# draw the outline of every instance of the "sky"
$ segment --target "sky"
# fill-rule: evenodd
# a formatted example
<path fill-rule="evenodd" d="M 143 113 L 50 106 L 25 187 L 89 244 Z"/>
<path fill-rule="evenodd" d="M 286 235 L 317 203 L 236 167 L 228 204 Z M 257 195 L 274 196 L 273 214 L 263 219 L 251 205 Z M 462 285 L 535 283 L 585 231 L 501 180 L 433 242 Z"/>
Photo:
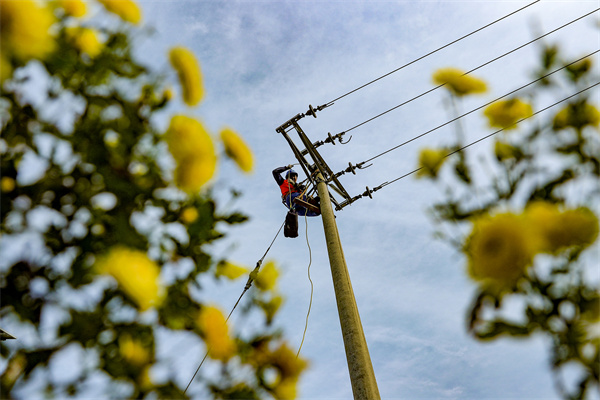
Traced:
<path fill-rule="evenodd" d="M 142 1 L 145 22 L 156 28 L 156 34 L 141 48 L 140 55 L 161 66 L 171 45 L 185 45 L 194 51 L 201 64 L 207 96 L 195 112 L 214 133 L 229 125 L 245 138 L 255 153 L 256 169 L 250 177 L 240 175 L 232 164 L 224 163 L 219 172 L 224 199 L 229 186 L 242 190 L 243 198 L 232 207 L 250 215 L 250 222 L 231 230 L 225 242 L 214 250 L 251 268 L 261 258 L 287 214 L 271 172 L 274 168 L 296 162 L 286 141 L 274 129 L 311 105 L 322 105 L 356 88 L 532 2 L 524 1 L 347 1 L 235 1 Z M 429 182 L 408 177 L 336 213 L 336 219 L 381 398 L 388 399 L 411 398 L 557 398 L 549 366 L 549 342 L 539 335 L 527 340 L 500 339 L 487 344 L 469 338 L 465 328 L 466 313 L 476 288 L 465 275 L 465 259 L 447 244 L 434 238 L 435 225 L 426 210 L 444 194 Z M 346 130 L 433 87 L 430 77 L 437 68 L 453 66 L 467 71 L 599 7 L 599 1 L 543 1 L 344 98 L 312 117 L 303 118 L 299 123 L 313 142 Z M 350 399 L 352 395 L 321 220 L 300 218 L 298 239 L 278 237 L 266 258 L 277 260 L 283 272 L 278 286 L 287 299 L 276 321 L 283 328 L 293 347 L 301 343 L 310 296 L 308 265 L 315 288 L 306 336 L 301 353 L 312 364 L 299 385 L 301 399 Z M 347 145 L 323 146 L 318 149 L 334 173 L 361 161 L 450 120 L 446 94 L 439 89 L 350 132 L 352 139 Z M 450 125 L 374 161 L 372 167 L 339 179 L 351 196 L 414 170 L 419 148 L 448 143 L 454 128 Z M 475 72 L 491 86 L 488 94 L 465 101 L 460 107 L 465 112 L 531 81 L 531 71 L 538 61 L 539 45 L 526 47 Z M 594 25 L 598 12 L 545 38 L 544 43 L 559 43 L 566 57 L 578 58 L 599 48 L 600 36 Z M 183 358 L 183 345 L 175 343 L 165 352 L 175 357 L 181 378 L 186 384 L 202 356 L 203 349 L 190 349 Z M 207 298 L 217 298 L 224 309 L 232 308 L 244 284 L 242 280 L 207 288 Z M 469 138 L 478 138 L 488 131 L 479 113 L 462 121 Z M 232 319 L 237 330 L 251 321 Z M 491 144 L 482 143 L 479 151 L 489 150 Z"/>
<path fill-rule="evenodd" d="M 172 111 L 197 115 L 214 134 L 227 125 L 241 134 L 253 150 L 256 164 L 253 175 L 241 175 L 232 162 L 220 165 L 216 196 L 227 200 L 231 186 L 244 194 L 235 204 L 223 200 L 223 210 L 239 210 L 251 217 L 248 223 L 229 229 L 227 238 L 213 248 L 216 254 L 253 268 L 278 232 L 287 212 L 271 172 L 275 168 L 296 162 L 286 141 L 274 129 L 297 114 L 338 97 L 526 5 L 531 1 L 229 1 L 141 0 L 145 24 L 156 29 L 152 36 L 139 35 L 138 57 L 160 71 L 169 71 L 167 51 L 176 44 L 190 48 L 200 60 L 206 92 L 205 99 L 196 110 L 174 104 Z M 558 398 L 549 368 L 549 341 L 539 335 L 526 340 L 502 339 L 482 344 L 466 334 L 466 314 L 476 289 L 466 276 L 464 258 L 444 242 L 434 238 L 436 226 L 427 210 L 444 195 L 432 182 L 406 177 L 336 213 L 336 219 L 381 398 L 490 399 Z M 281 266 L 279 289 L 287 299 L 274 323 L 282 327 L 292 346 L 300 347 L 311 293 L 308 270 L 314 284 L 311 312 L 301 354 L 311 362 L 299 385 L 300 399 L 352 399 L 351 388 L 321 220 L 299 218 L 299 238 L 277 238 L 267 257 Z M 313 142 L 349 129 L 432 88 L 431 74 L 440 67 L 474 68 L 599 7 L 600 1 L 543 1 L 352 94 L 299 123 Z M 363 161 L 451 119 L 446 93 L 439 89 L 346 134 L 349 144 L 324 145 L 319 150 L 334 172 Z M 451 124 L 374 161 L 371 167 L 339 179 L 352 197 L 415 169 L 419 149 L 448 143 L 454 136 Z M 531 81 L 531 70 L 537 64 L 539 47 L 532 44 L 475 72 L 490 85 L 489 93 L 465 100 L 460 106 L 463 113 Z M 543 42 L 560 44 L 566 58 L 578 58 L 599 48 L 598 12 L 547 37 Z M 181 337 L 161 346 L 159 355 L 171 361 L 184 388 L 204 354 L 204 348 Z M 206 300 L 216 300 L 226 311 L 233 306 L 246 280 L 242 278 L 232 283 L 205 284 Z M 479 113 L 462 120 L 468 139 L 476 139 L 489 131 Z M 233 325 L 240 330 L 253 322 L 234 314 Z M 192 385 L 189 393 L 201 396 L 200 384 Z M 475 151 L 490 150 L 491 143 L 483 142 Z M 593 96 L 597 105 L 600 101 L 597 89 Z M 600 61 L 594 57 L 596 72 Z"/>

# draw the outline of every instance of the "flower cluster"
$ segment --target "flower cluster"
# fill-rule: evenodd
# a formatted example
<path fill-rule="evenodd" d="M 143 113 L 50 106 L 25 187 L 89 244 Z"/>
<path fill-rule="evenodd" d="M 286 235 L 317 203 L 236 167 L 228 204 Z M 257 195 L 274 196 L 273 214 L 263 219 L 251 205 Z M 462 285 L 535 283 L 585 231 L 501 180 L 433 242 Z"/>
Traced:
<path fill-rule="evenodd" d="M 487 90 L 487 85 L 483 80 L 474 77 L 456 68 L 444 68 L 436 71 L 433 75 L 433 82 L 437 85 L 442 85 L 455 95 L 460 97 L 465 95 L 472 94 L 485 93 Z"/>
<path fill-rule="evenodd" d="M 508 130 L 516 128 L 519 121 L 523 119 L 531 117 L 533 113 L 531 105 L 517 98 L 506 100 L 500 100 L 493 103 L 485 108 L 484 114 L 488 119 L 490 127 L 495 127 Z"/>
<path fill-rule="evenodd" d="M 306 361 L 296 355 L 285 343 L 281 344 L 276 349 L 271 349 L 267 343 L 259 342 L 248 356 L 248 362 L 257 367 L 260 378 L 264 383 L 266 387 L 276 399 L 296 399 L 298 379 L 301 373 L 308 365 Z M 275 377 L 269 377 L 265 376 L 267 371 L 275 371 Z"/>
<path fill-rule="evenodd" d="M 422 149 L 419 155 L 419 169 L 417 172 L 417 177 L 425 177 L 436 178 L 440 169 L 442 166 L 449 152 L 447 149 L 432 149 L 426 148 Z"/>
<path fill-rule="evenodd" d="M 595 241 L 598 235 L 598 219 L 591 210 L 584 208 L 561 210 L 554 204 L 542 201 L 531 204 L 522 214 L 506 213 L 482 216 L 474 219 L 472 231 L 464 248 L 469 260 L 469 275 L 474 279 L 492 286 L 503 287 L 512 287 L 525 274 L 527 267 L 531 266 L 535 255 L 541 253 L 557 254 L 566 248 L 573 246 L 586 247 Z"/>
<path fill-rule="evenodd" d="M 2 50 L 2 67 L 9 66 L 12 61 L 23 63 L 33 58 L 44 59 L 50 55 L 56 48 L 56 42 L 50 28 L 56 21 L 51 8 L 32 0 L 22 0 L 18 1 L 0 1 L 0 46 Z M 11 73 L 2 72 L 3 77 L 8 77 Z"/>
<path fill-rule="evenodd" d="M 183 190 L 189 193 L 193 193 L 197 192 L 212 178 L 216 168 L 217 158 L 212 140 L 210 136 L 202 123 L 196 119 L 187 116 L 177 115 L 172 117 L 170 124 L 165 136 L 170 151 L 176 162 L 176 167 L 174 172 L 176 185 Z"/>
<path fill-rule="evenodd" d="M 68 41 L 73 45 L 75 49 L 91 58 L 93 58 L 100 54 L 103 48 L 103 44 L 99 39 L 98 34 L 94 29 L 79 27 L 69 27 L 64 30 Z"/>
<path fill-rule="evenodd" d="M 198 316 L 197 323 L 199 328 L 203 334 L 207 348 L 208 354 L 211 358 L 225 362 L 231 358 L 236 352 L 236 344 L 230 336 L 226 320 L 222 312 L 216 306 L 204 306 L 201 310 Z"/>
<path fill-rule="evenodd" d="M 250 149 L 243 139 L 236 132 L 229 128 L 226 128 L 221 131 L 220 136 L 224 146 L 226 155 L 235 162 L 242 171 L 248 173 L 252 171 L 254 163 L 252 151 Z"/>
<path fill-rule="evenodd" d="M 141 11 L 139 7 L 134 1 L 130 0 L 98 0 L 109 12 L 113 13 L 118 16 L 124 21 L 134 24 L 139 24 L 142 18 Z"/>
<path fill-rule="evenodd" d="M 170 62 L 178 75 L 182 90 L 182 95 L 184 102 L 190 106 L 195 106 L 201 101 L 204 95 L 204 91 L 201 72 L 199 64 L 194 55 L 189 49 L 182 47 L 175 47 L 170 50 L 169 55 Z"/>
<path fill-rule="evenodd" d="M 150 260 L 144 252 L 123 247 L 116 246 L 112 248 L 109 252 L 100 258 L 96 264 L 96 270 L 101 273 L 111 275 L 117 282 L 119 286 L 135 303 L 142 311 L 146 310 L 152 306 L 158 306 L 162 300 L 163 290 L 159 281 L 159 276 L 160 270 L 158 266 L 154 261 Z"/>

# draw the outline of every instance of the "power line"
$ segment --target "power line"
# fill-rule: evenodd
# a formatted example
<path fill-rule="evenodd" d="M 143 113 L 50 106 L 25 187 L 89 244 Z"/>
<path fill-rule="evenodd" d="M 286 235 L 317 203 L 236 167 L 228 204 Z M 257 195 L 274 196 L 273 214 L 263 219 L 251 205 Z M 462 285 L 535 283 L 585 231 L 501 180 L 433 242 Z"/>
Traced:
<path fill-rule="evenodd" d="M 597 50 L 593 52 L 559 68 L 520 87 L 480 106 L 456 117 L 442 124 L 408 140 L 383 152 L 376 155 L 356 165 L 360 168 L 363 165 L 394 150 L 395 150 L 424 136 L 449 124 L 456 121 L 461 118 L 473 113 L 491 104 L 516 92 L 534 84 L 574 64 L 599 52 L 600 50 Z"/>
<path fill-rule="evenodd" d="M 272 241 L 260 260 L 257 262 L 256 266 L 252 272 L 251 272 L 247 282 L 242 292 L 226 319 L 224 323 L 228 322 L 232 314 L 238 305 L 244 295 L 249 289 L 256 275 L 257 274 L 264 259 L 274 243 L 285 223 L 285 221 L 280 227 Z M 204 356 L 196 370 L 185 389 L 183 394 L 185 394 L 199 371 L 207 357 L 210 349 L 207 350 Z"/>
<path fill-rule="evenodd" d="M 596 8 L 596 9 L 569 22 L 528 42 L 509 51 L 483 64 L 464 73 L 463 76 L 471 73 L 500 59 L 547 36 L 592 14 L 600 10 L 600 8 Z M 444 83 L 414 97 L 398 105 L 364 121 L 336 135 L 336 137 L 340 137 L 347 133 L 380 117 L 423 96 L 445 85 L 447 83 Z"/>
<path fill-rule="evenodd" d="M 541 113 L 580 94 L 597 86 L 600 85 L 600 81 L 573 94 L 544 108 L 537 111 L 530 116 L 521 119 L 507 127 L 495 131 L 490 134 L 483 137 L 460 148 L 453 151 L 445 156 L 443 157 L 445 158 L 464 150 L 474 145 L 518 124 L 521 122 Z M 363 197 L 372 197 L 371 194 L 393 183 L 411 175 L 421 170 L 421 167 L 398 177 L 390 181 L 385 182 L 371 190 L 367 186 L 367 190 L 364 193 L 353 198 L 353 201 L 357 200 Z"/>
<path fill-rule="evenodd" d="M 511 16 L 539 2 L 541 0 L 537 0 L 529 4 L 498 19 L 484 26 L 461 37 L 418 58 L 394 70 L 371 81 L 346 93 L 330 101 L 324 105 L 326 107 L 331 105 L 335 102 L 357 91 L 394 73 L 423 59 L 435 53 L 460 41 L 486 28 Z"/>

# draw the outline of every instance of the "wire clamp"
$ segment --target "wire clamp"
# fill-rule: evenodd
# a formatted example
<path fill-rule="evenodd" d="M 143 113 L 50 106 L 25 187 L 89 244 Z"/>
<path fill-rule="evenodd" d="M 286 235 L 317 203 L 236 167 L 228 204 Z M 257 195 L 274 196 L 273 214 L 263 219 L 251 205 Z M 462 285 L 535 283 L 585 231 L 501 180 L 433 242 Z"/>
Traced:
<path fill-rule="evenodd" d="M 366 160 L 365 162 L 357 163 L 355 167 L 359 169 L 365 169 L 373 165 L 373 163 L 369 164 L 365 166 Z"/>

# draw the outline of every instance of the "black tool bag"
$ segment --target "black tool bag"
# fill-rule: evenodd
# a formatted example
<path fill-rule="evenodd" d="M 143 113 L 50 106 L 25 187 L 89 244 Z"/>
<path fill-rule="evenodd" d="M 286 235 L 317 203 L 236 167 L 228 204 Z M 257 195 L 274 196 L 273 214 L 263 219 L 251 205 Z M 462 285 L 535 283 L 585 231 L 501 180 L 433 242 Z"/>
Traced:
<path fill-rule="evenodd" d="M 298 237 L 298 214 L 292 211 L 288 211 L 285 221 L 284 230 L 284 236 L 290 238 L 294 238 Z"/>

